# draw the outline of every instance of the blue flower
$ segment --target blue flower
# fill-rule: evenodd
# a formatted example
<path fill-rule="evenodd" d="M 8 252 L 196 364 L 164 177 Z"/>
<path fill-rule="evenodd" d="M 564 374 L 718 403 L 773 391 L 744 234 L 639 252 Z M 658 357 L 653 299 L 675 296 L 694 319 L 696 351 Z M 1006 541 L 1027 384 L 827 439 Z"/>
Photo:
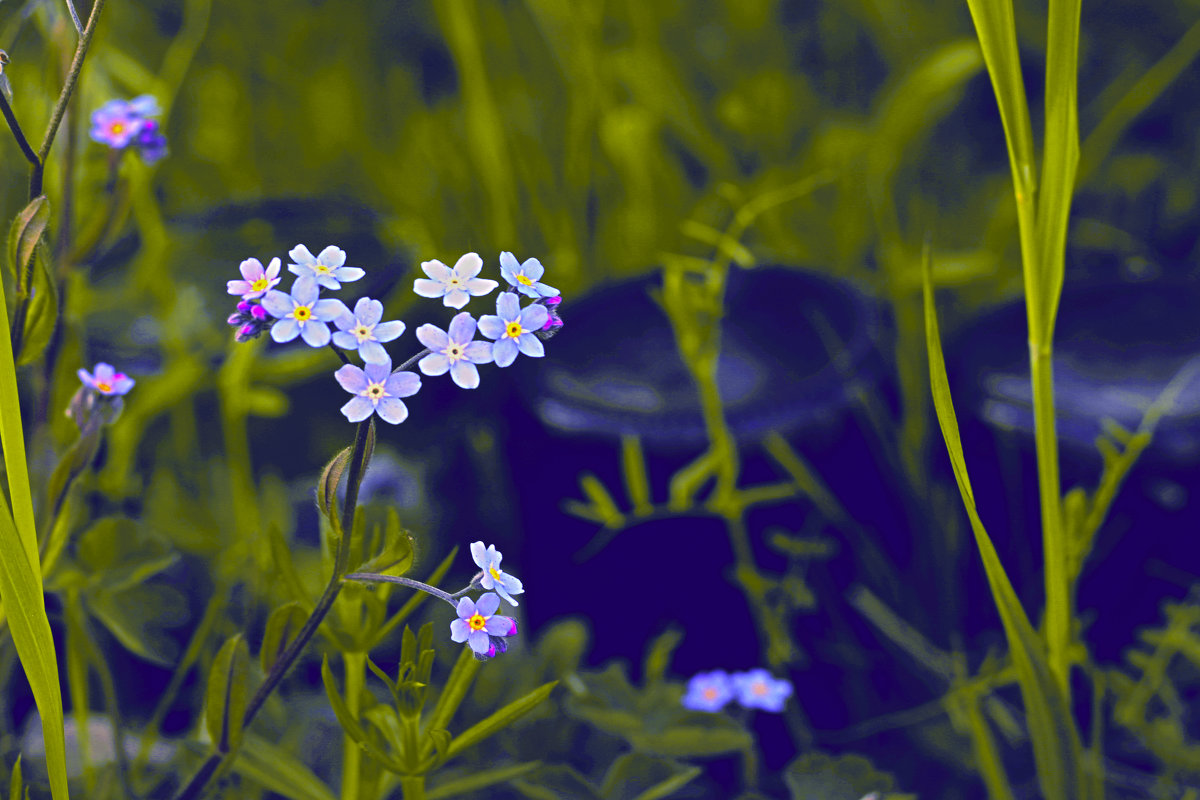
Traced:
<path fill-rule="evenodd" d="M 341 300 L 333 299 L 318 300 L 319 291 L 316 281 L 310 278 L 300 278 L 295 283 L 290 295 L 274 289 L 263 298 L 262 305 L 270 314 L 278 319 L 271 329 L 271 338 L 280 343 L 291 341 L 299 335 L 311 347 L 323 347 L 330 342 L 331 336 L 327 323 L 342 315 L 349 314 L 349 310 Z"/>
<path fill-rule="evenodd" d="M 469 546 L 474 562 L 483 571 L 479 582 L 484 589 L 493 590 L 514 607 L 520 604 L 511 595 L 523 593 L 523 584 L 519 579 L 501 570 L 499 566 L 503 555 L 492 545 L 487 546 L 486 551 L 482 541 L 476 541 Z"/>
<path fill-rule="evenodd" d="M 500 259 L 501 272 L 506 281 L 522 294 L 534 298 L 556 296 L 560 291 L 539 281 L 544 273 L 544 267 L 537 258 L 528 259 L 520 265 L 510 251 L 501 252 Z"/>
<path fill-rule="evenodd" d="M 433 352 L 421 358 L 418 367 L 426 376 L 439 376 L 449 371 L 454 382 L 463 389 L 473 389 L 479 386 L 479 378 L 476 364 L 490 363 L 493 359 L 491 342 L 473 341 L 477 321 L 467 312 L 461 312 L 452 319 L 447 333 L 431 324 L 422 325 L 416 332 L 418 341 Z"/>
<path fill-rule="evenodd" d="M 90 135 L 93 140 L 119 150 L 124 148 L 136 140 L 146 124 L 153 121 L 147 117 L 160 115 L 161 111 L 154 97 L 146 94 L 129 101 L 116 99 L 107 102 L 94 112 L 91 117 L 92 127 Z M 157 123 L 154 121 L 152 132 L 157 132 Z"/>
<path fill-rule="evenodd" d="M 768 711 L 781 712 L 786 700 L 793 692 L 793 686 L 789 681 L 782 679 L 775 679 L 764 669 L 759 668 L 742 673 L 734 673 L 730 678 L 739 703 L 746 708 L 757 708 Z"/>
<path fill-rule="evenodd" d="M 340 330 L 332 335 L 332 342 L 343 350 L 357 350 L 364 363 L 382 363 L 391 360 L 380 342 L 389 342 L 400 336 L 405 330 L 405 324 L 401 321 L 380 322 L 383 312 L 383 304 L 379 301 L 364 297 L 357 300 L 353 314 L 340 315 L 334 322 Z"/>
<path fill-rule="evenodd" d="M 687 692 L 682 699 L 682 703 L 686 708 L 699 711 L 714 712 L 720 711 L 733 697 L 734 691 L 730 681 L 730 676 L 722 670 L 715 670 L 710 672 L 698 673 L 689 680 Z"/>
<path fill-rule="evenodd" d="M 459 643 L 466 642 L 478 657 L 493 657 L 497 650 L 490 637 L 505 637 L 515 633 L 515 621 L 508 617 L 496 615 L 500 600 L 499 596 L 491 591 L 482 595 L 477 602 L 468 597 L 460 598 L 456 608 L 458 618 L 450 623 L 452 641 Z"/>
<path fill-rule="evenodd" d="M 403 422 L 408 416 L 407 406 L 400 398 L 412 396 L 421 388 L 420 377 L 411 372 L 391 372 L 391 359 L 386 356 L 383 363 L 367 363 L 364 370 L 348 363 L 335 371 L 335 378 L 346 391 L 356 395 L 340 409 L 350 422 L 361 422 L 374 413 L 386 422 L 394 425 Z"/>
<path fill-rule="evenodd" d="M 279 258 L 272 259 L 268 267 L 264 268 L 260 261 L 256 258 L 250 258 L 241 262 L 239 268 L 244 280 L 233 280 L 227 281 L 228 293 L 232 295 L 240 295 L 243 300 L 247 300 L 261 297 L 276 286 L 280 281 L 279 277 L 281 262 Z"/>
<path fill-rule="evenodd" d="M 341 289 L 341 282 L 350 282 L 360 279 L 366 274 L 361 268 L 343 266 L 346 258 L 345 251 L 333 245 L 327 247 L 315 258 L 304 244 L 299 244 L 288 253 L 295 263 L 288 265 L 288 270 L 302 278 L 311 276 L 319 285 L 332 290 Z"/>
<path fill-rule="evenodd" d="M 86 387 L 102 395 L 109 396 L 122 396 L 129 392 L 136 382 L 123 373 L 116 372 L 113 366 L 105 362 L 98 362 L 94 370 L 94 374 L 89 372 L 82 368 L 77 371 L 77 375 Z"/>
<path fill-rule="evenodd" d="M 421 267 L 430 279 L 415 279 L 414 290 L 416 294 L 428 298 L 442 297 L 445 306 L 461 309 L 468 303 L 470 296 L 482 296 L 489 293 L 499 285 L 495 280 L 476 278 L 482 267 L 483 261 L 477 254 L 472 252 L 464 255 L 458 259 L 453 270 L 438 260 L 422 262 Z"/>
<path fill-rule="evenodd" d="M 542 343 L 535 333 L 543 328 L 548 321 L 549 313 L 543 305 L 532 303 L 520 309 L 517 294 L 505 291 L 497 298 L 497 315 L 484 315 L 480 318 L 478 328 L 483 335 L 497 340 L 491 349 L 497 366 L 506 367 L 512 364 L 519 352 L 532 357 L 543 357 L 544 351 Z"/>

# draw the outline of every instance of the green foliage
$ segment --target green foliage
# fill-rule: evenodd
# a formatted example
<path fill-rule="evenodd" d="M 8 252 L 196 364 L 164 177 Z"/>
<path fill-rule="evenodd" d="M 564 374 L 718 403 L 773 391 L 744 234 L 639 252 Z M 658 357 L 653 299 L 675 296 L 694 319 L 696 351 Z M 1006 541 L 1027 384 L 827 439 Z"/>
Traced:
<path fill-rule="evenodd" d="M 225 753 L 238 748 L 243 732 L 243 721 L 247 703 L 249 672 L 249 650 L 241 634 L 234 634 L 220 649 L 213 661 L 207 685 L 205 722 L 210 739 L 218 752 Z"/>

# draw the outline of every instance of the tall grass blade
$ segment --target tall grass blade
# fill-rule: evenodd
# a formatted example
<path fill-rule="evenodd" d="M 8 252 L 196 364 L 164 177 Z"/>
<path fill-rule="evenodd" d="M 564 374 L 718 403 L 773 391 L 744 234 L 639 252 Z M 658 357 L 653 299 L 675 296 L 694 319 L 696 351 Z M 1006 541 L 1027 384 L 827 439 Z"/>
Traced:
<path fill-rule="evenodd" d="M 953 470 L 983 563 L 990 590 L 999 612 L 1023 699 L 1036 762 L 1042 797 L 1069 800 L 1083 800 L 1084 784 L 1079 739 L 1064 697 L 1053 680 L 1040 639 L 1029 622 L 978 513 L 965 462 L 958 425 L 952 402 L 940 341 L 928 254 L 923 263 L 926 334 L 933 401 Z"/>

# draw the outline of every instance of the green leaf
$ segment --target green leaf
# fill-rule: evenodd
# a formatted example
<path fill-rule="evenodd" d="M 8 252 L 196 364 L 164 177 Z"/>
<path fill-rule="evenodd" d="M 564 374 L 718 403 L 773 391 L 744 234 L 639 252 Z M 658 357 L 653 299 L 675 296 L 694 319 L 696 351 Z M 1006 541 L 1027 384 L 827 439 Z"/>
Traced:
<path fill-rule="evenodd" d="M 8 241 L 8 265 L 13 279 L 17 298 L 27 295 L 29 287 L 23 284 L 25 274 L 35 255 L 36 247 L 44 232 L 49 219 L 49 205 L 46 196 L 42 195 L 32 200 L 15 218 L 11 226 Z"/>
<path fill-rule="evenodd" d="M 702 771 L 700 767 L 685 765 L 669 760 L 636 753 L 627 753 L 618 757 L 607 771 L 601 791 L 604 796 L 613 800 L 623 800 L 628 797 L 634 800 L 659 800 L 670 795 L 697 777 Z"/>
<path fill-rule="evenodd" d="M 317 499 L 319 507 L 326 517 L 330 517 L 331 511 L 331 504 L 336 495 L 338 486 L 347 467 L 352 453 L 353 446 L 344 449 L 333 458 L 326 466 L 317 484 Z"/>
<path fill-rule="evenodd" d="M 260 654 L 260 662 L 264 673 L 270 673 L 278 659 L 295 638 L 306 622 L 309 615 L 298 602 L 289 602 L 275 609 L 270 616 L 265 627 Z"/>
<path fill-rule="evenodd" d="M 890 791 L 895 784 L 892 775 L 878 771 L 868 759 L 856 754 L 846 754 L 834 757 L 821 752 L 806 753 L 786 766 L 783 776 L 791 794 L 791 800 L 859 800 L 869 793 Z"/>
<path fill-rule="evenodd" d="M 248 733 L 243 740 L 237 759 L 233 763 L 233 771 L 258 784 L 269 791 L 293 800 L 336 800 L 335 794 L 306 766 L 285 749 Z"/>
<path fill-rule="evenodd" d="M 570 766 L 554 764 L 542 766 L 526 778 L 513 780 L 513 786 L 531 800 L 602 800 L 601 795 L 585 778 Z"/>
<path fill-rule="evenodd" d="M 461 704 L 482 663 L 474 658 L 469 647 L 464 647 L 443 687 L 433 711 L 422 726 L 422 730 L 426 732 L 447 728 L 449 722 Z M 433 743 L 428 737 L 421 747 L 421 759 L 425 758 L 433 748 Z"/>
<path fill-rule="evenodd" d="M 0 503 L 0 600 L 7 615 L 14 644 L 41 716 L 49 780 L 55 800 L 65 800 L 68 795 L 62 703 L 55 647 L 44 605 L 41 567 L 29 480 L 19 399 L 6 303 L 0 303 L 0 397 L 0 435 L 9 490 L 9 503 Z"/>
<path fill-rule="evenodd" d="M 162 633 L 161 629 L 175 627 L 187 619 L 186 597 L 172 586 L 161 584 L 146 584 L 119 591 L 102 590 L 85 593 L 87 609 L 130 651 L 161 666 L 171 667 L 177 659 L 178 648 L 174 640 Z"/>
<path fill-rule="evenodd" d="M 539 687 L 520 698 L 508 704 L 454 738 L 446 752 L 447 759 L 451 758 L 466 749 L 510 725 L 546 699 L 559 681 L 553 681 Z"/>
<path fill-rule="evenodd" d="M 639 437 L 635 435 L 622 435 L 622 462 L 624 479 L 634 514 L 646 516 L 654 512 L 645 460 Z"/>
<path fill-rule="evenodd" d="M 206 724 L 210 738 L 219 753 L 227 753 L 237 748 L 242 734 L 245 710 L 247 705 L 249 652 L 242 634 L 235 634 L 226 641 L 214 660 L 209 676 L 206 703 Z"/>
<path fill-rule="evenodd" d="M 928 257 L 923 263 L 926 336 L 933 401 L 952 467 L 980 554 L 991 593 L 999 611 L 1026 711 L 1042 795 L 1056 798 L 1079 798 L 1078 789 L 1084 785 L 1078 734 L 1064 697 L 1051 677 L 1042 641 L 1034 631 L 1018 599 L 978 513 L 965 461 L 941 346 Z"/>
<path fill-rule="evenodd" d="M 268 533 L 272 562 L 292 596 L 306 610 L 311 610 L 314 605 L 314 601 L 296 569 L 290 548 L 279 525 L 273 523 L 268 528 Z"/>
<path fill-rule="evenodd" d="M 404 765 L 390 755 L 382 751 L 370 738 L 346 705 L 330 669 L 327 655 L 322 662 L 322 679 L 333 711 L 344 731 L 372 758 L 391 771 L 401 773 L 405 771 Z"/>
<path fill-rule="evenodd" d="M 45 248 L 36 248 L 32 265 L 32 283 L 20 349 L 16 356 L 18 365 L 33 363 L 40 357 L 52 338 L 58 322 L 59 310 L 58 286 L 49 271 L 49 266 L 44 258 Z"/>
<path fill-rule="evenodd" d="M 693 757 L 714 755 L 745 750 L 752 745 L 753 739 L 743 727 L 728 717 L 701 712 L 692 712 L 685 715 L 681 721 L 659 729 L 646 726 L 628 731 L 625 735 L 633 747 L 641 752 L 673 757 Z"/>
<path fill-rule="evenodd" d="M 19 800 L 23 792 L 23 780 L 21 764 L 21 756 L 19 753 L 14 764 L 10 780 L 10 789 L 9 796 L 10 800 Z"/>
<path fill-rule="evenodd" d="M 643 669 L 643 682 L 647 686 L 661 682 L 668 666 L 673 653 L 682 640 L 683 636 L 682 632 L 679 628 L 671 626 L 654 640 L 648 650 Z"/>
<path fill-rule="evenodd" d="M 445 781 L 430 789 L 426 795 L 427 800 L 442 800 L 460 795 L 477 792 L 500 783 L 512 780 L 527 774 L 541 766 L 541 762 L 533 761 L 483 770 L 473 770 L 465 776 Z M 475 798 L 481 795 L 470 794 Z"/>

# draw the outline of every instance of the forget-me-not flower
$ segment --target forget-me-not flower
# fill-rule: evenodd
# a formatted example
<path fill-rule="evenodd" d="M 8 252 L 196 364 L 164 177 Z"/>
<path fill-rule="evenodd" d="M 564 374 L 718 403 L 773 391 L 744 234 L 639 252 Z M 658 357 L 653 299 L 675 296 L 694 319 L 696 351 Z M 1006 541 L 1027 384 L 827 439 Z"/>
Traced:
<path fill-rule="evenodd" d="M 157 120 L 149 119 L 144 119 L 140 128 L 134 140 L 134 144 L 145 164 L 152 164 L 164 157 L 167 153 L 167 139 L 161 132 L 161 126 Z"/>
<path fill-rule="evenodd" d="M 289 271 L 301 277 L 312 277 L 319 285 L 332 290 L 341 289 L 341 282 L 351 282 L 362 278 L 366 272 L 359 267 L 345 267 L 346 252 L 333 245 L 328 246 L 315 258 L 305 245 L 299 244 L 288 253 L 294 262 L 288 266 Z"/>
<path fill-rule="evenodd" d="M 228 293 L 232 295 L 240 295 L 243 300 L 247 300 L 261 297 L 276 286 L 280 281 L 281 260 L 277 257 L 272 259 L 268 267 L 264 268 L 260 261 L 256 258 L 250 258 L 242 261 L 239 267 L 243 280 L 227 280 Z"/>
<path fill-rule="evenodd" d="M 466 642 L 477 656 L 490 657 L 495 655 L 496 649 L 491 640 L 490 636 L 505 637 L 515 630 L 515 623 L 511 618 L 495 614 L 500 602 L 499 596 L 492 591 L 482 595 L 477 602 L 468 597 L 461 598 L 456 607 L 458 618 L 451 622 L 451 639 L 457 643 Z"/>
<path fill-rule="evenodd" d="M 331 341 L 331 335 L 327 324 L 342 315 L 349 314 L 349 310 L 340 299 L 318 299 L 319 291 L 316 281 L 310 278 L 303 277 L 295 281 L 290 295 L 273 289 L 263 298 L 262 305 L 273 316 L 280 320 L 271 327 L 271 336 L 274 341 L 282 343 L 291 341 L 300 335 L 311 347 L 324 347 Z"/>
<path fill-rule="evenodd" d="M 515 607 L 519 604 L 511 595 L 523 593 L 523 585 L 520 580 L 500 569 L 502 554 L 492 545 L 485 547 L 481 540 L 470 544 L 471 555 L 475 563 L 482 571 L 479 583 L 484 589 L 496 591 L 502 598 Z"/>
<path fill-rule="evenodd" d="M 113 366 L 105 362 L 98 362 L 95 367 L 93 374 L 82 368 L 77 371 L 78 376 L 83 384 L 88 388 L 102 395 L 109 396 L 122 396 L 129 392 L 135 383 L 133 379 L 123 373 L 115 371 Z"/>
<path fill-rule="evenodd" d="M 467 304 L 471 296 L 482 296 L 489 293 L 499 285 L 496 281 L 476 277 L 482 269 L 483 262 L 479 255 L 473 252 L 460 257 L 453 268 L 448 267 L 439 260 L 423 261 L 421 267 L 429 279 L 419 278 L 414 281 L 414 290 L 416 294 L 428 298 L 442 298 L 445 306 L 460 309 Z"/>
<path fill-rule="evenodd" d="M 160 114 L 161 111 L 154 97 L 149 95 L 142 95 L 130 101 L 116 99 L 107 102 L 93 113 L 91 119 L 92 125 L 90 136 L 94 141 L 107 145 L 115 149 L 123 149 L 129 145 L 141 131 L 148 117 Z"/>
<path fill-rule="evenodd" d="M 407 406 L 400 398 L 412 396 L 419 391 L 421 384 L 419 376 L 411 372 L 391 372 L 391 360 L 386 355 L 382 363 L 367 363 L 364 369 L 350 364 L 343 365 L 335 373 L 335 378 L 346 391 L 356 395 L 340 409 L 350 422 L 361 422 L 375 412 L 384 421 L 394 425 L 403 422 L 408 416 Z"/>
<path fill-rule="evenodd" d="M 714 671 L 698 673 L 689 680 L 687 691 L 681 702 L 687 709 L 710 712 L 718 712 L 733 698 L 734 692 L 729 676 L 723 669 Z"/>
<path fill-rule="evenodd" d="M 490 363 L 493 359 L 491 342 L 473 341 L 477 321 L 467 312 L 461 312 L 452 319 L 447 332 L 431 324 L 424 324 L 417 329 L 416 335 L 420 343 L 432 351 L 421 359 L 418 365 L 422 373 L 428 376 L 439 376 L 449 371 L 454 382 L 463 389 L 473 389 L 479 386 L 479 377 L 476 364 Z"/>
<path fill-rule="evenodd" d="M 483 335 L 496 340 L 492 348 L 495 363 L 499 367 L 506 367 L 512 364 L 519 352 L 532 357 L 543 357 L 544 350 L 541 340 L 533 334 L 543 328 L 548 318 L 548 310 L 540 304 L 532 303 L 521 310 L 517 294 L 505 291 L 497 298 L 497 315 L 482 315 L 477 326 Z"/>
<path fill-rule="evenodd" d="M 342 349 L 350 350 L 356 349 L 365 364 L 391 362 L 381 343 L 393 341 L 404 332 L 406 325 L 401 321 L 380 322 L 383 312 L 383 306 L 380 301 L 364 297 L 356 302 L 353 314 L 347 314 L 339 317 L 334 321 L 339 330 L 332 335 L 332 342 Z"/>
<path fill-rule="evenodd" d="M 500 254 L 500 265 L 502 275 L 509 284 L 515 287 L 517 291 L 532 298 L 556 296 L 560 291 L 539 281 L 544 273 L 544 267 L 537 258 L 531 258 L 519 264 L 511 252 L 505 251 Z"/>
<path fill-rule="evenodd" d="M 773 678 L 767 670 L 759 668 L 747 672 L 731 674 L 730 678 L 739 703 L 745 708 L 757 708 L 768 711 L 781 712 L 786 700 L 793 692 L 793 685 L 787 680 Z"/>

